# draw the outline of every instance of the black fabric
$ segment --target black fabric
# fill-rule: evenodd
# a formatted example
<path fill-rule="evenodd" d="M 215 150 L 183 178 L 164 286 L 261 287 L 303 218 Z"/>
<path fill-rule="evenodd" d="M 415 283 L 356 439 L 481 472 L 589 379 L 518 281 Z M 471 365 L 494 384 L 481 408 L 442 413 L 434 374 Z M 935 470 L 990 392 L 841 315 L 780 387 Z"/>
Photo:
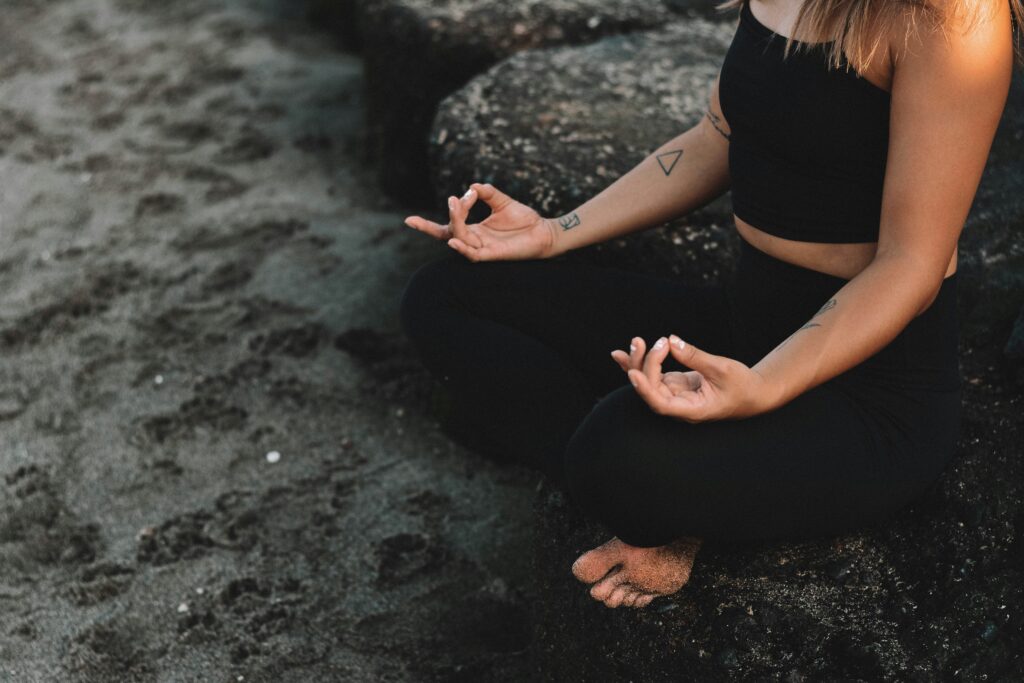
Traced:
<path fill-rule="evenodd" d="M 832 243 L 874 242 L 878 239 L 889 132 L 890 94 L 859 75 L 843 57 L 843 69 L 831 68 L 826 59 L 825 43 L 795 45 L 783 60 L 785 37 L 774 33 L 756 19 L 747 0 L 742 5 L 739 25 L 723 61 L 719 85 L 719 102 L 730 129 L 729 162 L 734 215 L 756 228 L 785 239 Z"/>
<path fill-rule="evenodd" d="M 744 243 L 737 269 L 724 285 L 695 286 L 671 279 L 562 260 L 471 262 L 454 252 L 421 266 L 407 284 L 400 301 L 401 324 L 425 366 L 441 380 L 456 402 L 455 419 L 486 455 L 514 459 L 541 469 L 567 490 L 574 500 L 627 544 L 656 547 L 685 534 L 734 541 L 838 534 L 885 518 L 924 492 L 951 459 L 960 428 L 960 378 L 957 353 L 957 274 L 946 279 L 934 303 L 880 353 L 774 411 L 744 419 L 692 424 L 654 413 L 639 397 L 609 353 L 614 349 L 627 349 L 633 335 L 651 342 L 673 333 L 705 350 L 753 364 L 804 323 L 844 284 L 845 280 L 779 261 Z M 664 371 L 684 369 L 669 356 Z"/>

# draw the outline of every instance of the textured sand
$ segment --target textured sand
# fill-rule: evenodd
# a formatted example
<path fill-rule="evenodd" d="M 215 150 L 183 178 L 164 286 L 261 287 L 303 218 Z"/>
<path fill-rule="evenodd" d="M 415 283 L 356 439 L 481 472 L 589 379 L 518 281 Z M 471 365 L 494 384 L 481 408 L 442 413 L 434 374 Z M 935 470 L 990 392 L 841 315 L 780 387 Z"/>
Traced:
<path fill-rule="evenodd" d="M 398 329 L 396 299 L 410 272 L 444 247 L 401 225 L 413 207 L 393 207 L 377 195 L 361 161 L 361 62 L 304 22 L 296 3 L 278 1 L 11 0 L 0 18 L 0 646 L 0 679 L 22 681 L 83 680 L 477 680 L 518 678 L 529 634 L 524 595 L 535 474 L 495 466 L 450 443 L 427 410 L 432 386 Z"/>

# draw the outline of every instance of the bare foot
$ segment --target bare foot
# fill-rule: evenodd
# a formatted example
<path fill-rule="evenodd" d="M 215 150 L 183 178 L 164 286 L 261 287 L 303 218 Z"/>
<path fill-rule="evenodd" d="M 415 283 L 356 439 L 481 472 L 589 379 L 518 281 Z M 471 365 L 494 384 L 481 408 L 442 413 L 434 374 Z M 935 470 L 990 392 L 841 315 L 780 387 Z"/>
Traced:
<path fill-rule="evenodd" d="M 684 537 L 667 545 L 650 548 L 630 546 L 615 537 L 603 544 L 581 555 L 572 566 L 572 570 L 577 579 L 591 585 L 590 595 L 612 609 L 620 606 L 644 607 L 656 597 L 671 594 L 679 590 L 689 579 L 695 557 L 702 540 L 695 537 Z"/>

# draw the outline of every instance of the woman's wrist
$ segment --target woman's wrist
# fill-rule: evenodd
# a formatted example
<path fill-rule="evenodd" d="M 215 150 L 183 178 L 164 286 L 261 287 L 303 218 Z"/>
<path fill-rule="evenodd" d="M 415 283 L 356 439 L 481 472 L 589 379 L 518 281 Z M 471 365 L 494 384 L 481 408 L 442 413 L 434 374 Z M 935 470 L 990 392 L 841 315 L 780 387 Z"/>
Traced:
<path fill-rule="evenodd" d="M 582 220 L 580 209 L 575 209 L 554 218 L 545 219 L 549 224 L 553 237 L 552 255 L 557 256 L 599 240 L 589 239 L 575 236 L 569 233 L 576 233 L 581 230 Z M 592 234 L 593 226 L 589 226 L 587 232 Z"/>
<path fill-rule="evenodd" d="M 548 230 L 551 236 L 550 244 L 543 258 L 553 258 L 562 254 L 570 249 L 565 243 L 563 235 L 564 231 L 558 218 L 542 218 L 542 222 Z"/>

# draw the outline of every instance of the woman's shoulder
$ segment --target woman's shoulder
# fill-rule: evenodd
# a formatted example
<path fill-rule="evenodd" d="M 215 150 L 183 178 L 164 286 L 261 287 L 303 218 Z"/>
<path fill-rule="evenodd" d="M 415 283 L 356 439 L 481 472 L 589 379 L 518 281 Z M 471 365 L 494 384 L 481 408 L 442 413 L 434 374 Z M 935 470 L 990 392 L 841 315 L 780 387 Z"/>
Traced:
<path fill-rule="evenodd" d="M 1013 51 L 1012 25 L 1014 13 L 1024 13 L 1023 0 L 922 0 L 918 2 L 897 2 L 889 5 L 885 37 L 894 66 L 898 66 L 902 60 L 914 58 L 942 58 L 958 60 L 985 58 L 986 53 L 993 55 L 1008 48 Z"/>

